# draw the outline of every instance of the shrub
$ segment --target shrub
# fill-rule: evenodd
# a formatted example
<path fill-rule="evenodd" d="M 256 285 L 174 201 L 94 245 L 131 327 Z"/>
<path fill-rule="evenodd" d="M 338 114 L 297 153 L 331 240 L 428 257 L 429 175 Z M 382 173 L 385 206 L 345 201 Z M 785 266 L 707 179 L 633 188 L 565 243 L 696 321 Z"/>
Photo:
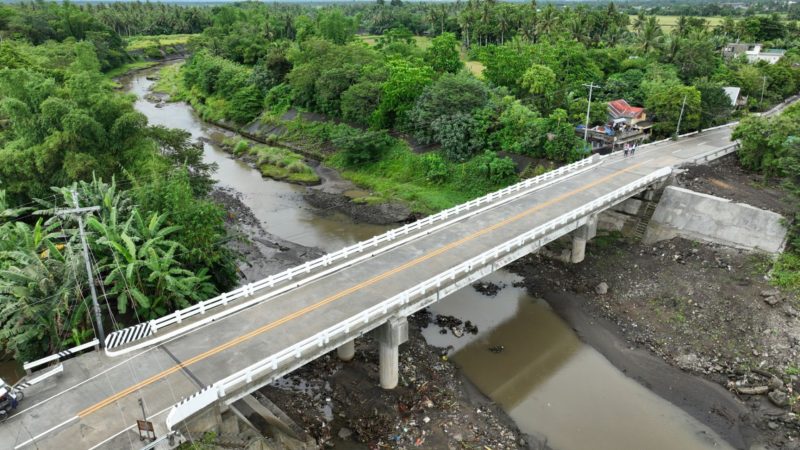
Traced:
<path fill-rule="evenodd" d="M 238 156 L 239 156 L 245 153 L 249 148 L 249 144 L 244 140 L 239 140 L 235 145 L 233 149 L 233 153 Z"/>
<path fill-rule="evenodd" d="M 350 128 L 338 128 L 335 132 L 332 142 L 335 147 L 341 150 L 346 164 L 350 166 L 356 166 L 378 161 L 392 144 L 392 138 L 384 131 L 362 131 Z"/>
<path fill-rule="evenodd" d="M 422 167 L 422 171 L 425 175 L 426 180 L 435 184 L 440 184 L 446 181 L 449 175 L 448 165 L 439 153 L 432 152 L 422 155 L 419 160 Z"/>

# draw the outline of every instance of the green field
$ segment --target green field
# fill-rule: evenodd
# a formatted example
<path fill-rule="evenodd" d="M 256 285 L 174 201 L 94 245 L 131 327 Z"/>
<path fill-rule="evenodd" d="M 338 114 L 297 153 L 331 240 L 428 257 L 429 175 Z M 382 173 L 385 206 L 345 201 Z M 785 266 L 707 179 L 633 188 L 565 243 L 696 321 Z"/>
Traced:
<path fill-rule="evenodd" d="M 174 35 L 146 36 L 136 36 L 127 38 L 127 50 L 132 51 L 141 50 L 145 50 L 149 48 L 155 48 L 167 46 L 184 45 L 188 43 L 189 39 L 198 35 L 192 34 L 178 34 Z"/>
<path fill-rule="evenodd" d="M 669 31 L 676 26 L 679 16 L 658 15 L 656 16 L 659 23 L 664 31 Z M 713 28 L 719 25 L 724 21 L 724 17 L 718 16 L 711 16 L 707 17 L 701 17 L 706 20 L 709 26 Z M 630 22 L 632 25 L 636 18 L 636 15 L 630 15 Z M 734 18 L 734 20 L 739 20 L 738 18 Z"/>

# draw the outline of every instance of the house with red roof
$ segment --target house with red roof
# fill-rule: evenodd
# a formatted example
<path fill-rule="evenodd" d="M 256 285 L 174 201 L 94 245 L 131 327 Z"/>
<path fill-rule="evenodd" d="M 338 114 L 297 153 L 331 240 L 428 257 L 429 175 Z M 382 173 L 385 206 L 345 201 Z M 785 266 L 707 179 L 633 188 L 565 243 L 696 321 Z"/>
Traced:
<path fill-rule="evenodd" d="M 634 125 L 647 120 L 645 109 L 641 107 L 636 107 L 629 105 L 627 101 L 623 99 L 608 102 L 608 113 L 612 121 L 617 122 L 623 121 L 630 125 Z"/>
<path fill-rule="evenodd" d="M 649 139 L 648 132 L 653 123 L 648 122 L 645 108 L 630 106 L 627 101 L 623 99 L 608 102 L 608 111 L 609 119 L 607 123 L 601 126 L 593 127 L 586 130 L 583 125 L 576 127 L 576 134 L 581 137 L 585 136 L 593 151 L 604 153 L 616 150 L 627 144 L 639 144 Z"/>

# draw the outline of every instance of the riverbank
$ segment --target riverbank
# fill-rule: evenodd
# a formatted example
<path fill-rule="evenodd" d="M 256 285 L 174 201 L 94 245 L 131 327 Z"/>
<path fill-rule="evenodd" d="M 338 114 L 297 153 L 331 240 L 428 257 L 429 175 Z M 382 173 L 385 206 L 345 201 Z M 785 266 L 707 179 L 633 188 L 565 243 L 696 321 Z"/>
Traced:
<path fill-rule="evenodd" d="M 795 448 L 799 426 L 794 405 L 794 396 L 798 389 L 797 362 L 800 328 L 794 295 L 777 291 L 765 280 L 758 257 L 740 251 L 678 239 L 647 246 L 621 239 L 600 239 L 588 245 L 586 261 L 572 266 L 533 254 L 514 264 L 511 269 L 524 277 L 530 294 L 544 298 L 562 318 L 570 324 L 585 342 L 597 349 L 619 369 L 704 423 L 737 448 L 750 448 L 754 445 L 763 445 L 767 448 Z"/>
<path fill-rule="evenodd" d="M 405 202 L 387 200 L 357 186 L 352 182 L 343 178 L 336 169 L 330 167 L 304 153 L 296 154 L 297 147 L 272 139 L 267 139 L 239 130 L 227 123 L 206 118 L 204 122 L 221 129 L 200 140 L 226 151 L 231 158 L 245 163 L 262 173 L 264 177 L 309 186 L 303 193 L 305 201 L 323 215 L 338 212 L 347 216 L 359 223 L 378 225 L 387 225 L 403 223 L 416 217 Z M 164 108 L 177 92 L 175 77 L 179 76 L 175 68 L 181 61 L 176 61 L 164 67 L 155 68 L 146 74 L 152 79 L 159 78 L 144 98 L 158 108 Z M 271 164 L 268 158 L 260 156 L 259 148 L 272 147 L 288 155 L 291 160 L 284 164 Z M 287 168 L 293 164 L 302 163 L 303 167 L 298 170 L 298 174 L 290 174 Z M 237 149 L 237 145 L 241 142 L 248 148 Z"/>
<path fill-rule="evenodd" d="M 519 438 L 509 417 L 484 397 L 461 376 L 453 365 L 440 359 L 440 351 L 425 344 L 416 326 L 412 325 L 409 344 L 404 345 L 401 353 L 404 385 L 396 391 L 384 391 L 377 385 L 377 348 L 369 336 L 359 340 L 356 361 L 340 364 L 333 354 L 322 358 L 268 389 L 269 397 L 322 443 L 335 436 L 339 447 L 367 448 L 365 442 L 379 441 L 398 443 L 397 434 L 404 434 L 406 441 L 413 434 L 402 429 L 414 428 L 414 441 L 406 444 L 411 447 L 418 442 L 444 442 L 447 437 L 437 434 L 446 424 L 452 442 L 483 442 L 496 448 L 512 448 Z M 386 228 L 351 221 L 323 202 L 339 202 L 337 195 L 350 199 L 365 198 L 370 195 L 341 177 L 336 171 L 321 164 L 312 164 L 322 183 L 312 188 L 281 183 L 262 178 L 251 162 L 247 163 L 229 152 L 223 153 L 222 140 L 240 137 L 229 131 L 199 123 L 187 105 L 165 102 L 163 95 L 152 93 L 153 72 L 138 73 L 128 81 L 129 89 L 140 97 L 136 107 L 146 114 L 152 123 L 185 129 L 204 146 L 205 158 L 219 166 L 216 176 L 221 181 L 210 196 L 228 211 L 227 224 L 231 238 L 226 243 L 244 257 L 239 267 L 243 282 L 259 279 L 318 256 L 323 252 L 314 247 L 329 245 L 327 252 L 381 232 Z M 378 205 L 366 205 L 360 212 L 348 211 L 370 222 L 393 223 L 407 217 L 408 211 L 385 211 L 386 203 Z M 276 386 L 285 386 L 287 380 L 298 380 L 303 385 L 338 386 L 338 393 L 307 390 L 309 395 L 293 392 L 282 395 Z M 313 407 L 326 397 L 338 399 L 336 433 L 330 436 L 332 417 L 326 415 L 325 408 Z M 424 415 L 409 421 L 411 401 L 423 402 Z M 310 207 L 304 206 L 307 199 L 329 198 Z M 370 421 L 374 410 L 382 411 L 381 422 Z M 348 438 L 337 437 L 343 426 L 352 432 Z M 412 379 L 431 381 L 426 384 L 408 381 Z"/>
<path fill-rule="evenodd" d="M 241 194 L 229 188 L 217 187 L 210 193 L 210 198 L 224 208 L 227 212 L 226 225 L 230 239 L 226 245 L 242 257 L 238 267 L 242 283 L 253 282 L 322 256 L 325 252 L 320 249 L 301 245 L 281 238 L 265 231 L 263 227 L 250 208 L 245 205 L 241 198 Z"/>

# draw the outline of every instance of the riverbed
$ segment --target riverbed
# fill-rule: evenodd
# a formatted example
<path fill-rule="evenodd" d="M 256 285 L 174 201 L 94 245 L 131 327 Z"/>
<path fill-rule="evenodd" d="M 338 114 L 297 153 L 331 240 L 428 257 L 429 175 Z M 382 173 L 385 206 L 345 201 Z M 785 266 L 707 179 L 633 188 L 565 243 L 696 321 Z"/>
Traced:
<path fill-rule="evenodd" d="M 149 93 L 154 81 L 146 79 L 146 72 L 139 72 L 122 81 L 127 91 L 137 96 L 135 108 L 146 116 L 150 124 L 182 129 L 189 132 L 193 139 L 203 143 L 205 161 L 217 164 L 218 168 L 214 176 L 219 186 L 233 189 L 241 194 L 243 203 L 251 209 L 265 231 L 286 240 L 308 247 L 319 248 L 329 252 L 371 237 L 384 231 L 387 227 L 375 225 L 357 224 L 347 216 L 334 211 L 324 211 L 311 207 L 303 198 L 306 187 L 264 178 L 260 173 L 244 162 L 233 158 L 216 144 L 220 135 L 231 135 L 228 131 L 205 123 L 199 118 L 190 106 L 182 102 L 156 104 L 143 98 Z"/>
<path fill-rule="evenodd" d="M 648 449 L 652 450 L 730 448 L 716 433 L 683 411 L 623 374 L 595 349 L 581 342 L 574 332 L 556 315 L 544 300 L 531 297 L 521 285 L 522 278 L 505 271 L 500 271 L 481 280 L 503 287 L 495 296 L 488 296 L 468 287 L 433 305 L 432 313 L 469 319 L 479 330 L 477 335 L 465 334 L 458 339 L 451 331 L 442 335 L 438 326 L 429 326 L 423 333 L 429 343 L 442 347 L 453 346 L 451 358 L 480 390 L 503 406 L 523 432 L 531 435 L 557 449 Z"/>
<path fill-rule="evenodd" d="M 542 301 L 529 297 L 523 288 L 511 286 L 520 279 L 504 270 L 486 279 L 505 287 L 494 297 L 485 296 L 468 287 L 432 306 L 432 312 L 470 320 L 478 326 L 479 333 L 456 338 L 452 333 L 442 334 L 434 324 L 423 332 L 429 344 L 439 347 L 453 346 L 450 357 L 481 390 L 504 408 L 522 431 L 557 449 L 618 449 L 622 448 L 685 449 L 728 448 L 727 444 L 708 428 L 683 411 L 626 376 L 597 351 L 581 342 L 573 331 Z M 136 109 L 146 115 L 150 123 L 187 130 L 195 140 L 203 140 L 205 159 L 218 165 L 216 176 L 219 185 L 239 192 L 243 203 L 250 208 L 264 230 L 287 241 L 331 251 L 381 232 L 386 228 L 357 223 L 344 215 L 310 207 L 303 198 L 304 187 L 263 178 L 258 171 L 235 159 L 212 143 L 215 134 L 228 132 L 202 122 L 187 103 L 156 104 L 144 99 L 154 81 L 145 79 L 145 72 L 130 76 L 126 83 L 128 91 L 137 95 Z"/>

